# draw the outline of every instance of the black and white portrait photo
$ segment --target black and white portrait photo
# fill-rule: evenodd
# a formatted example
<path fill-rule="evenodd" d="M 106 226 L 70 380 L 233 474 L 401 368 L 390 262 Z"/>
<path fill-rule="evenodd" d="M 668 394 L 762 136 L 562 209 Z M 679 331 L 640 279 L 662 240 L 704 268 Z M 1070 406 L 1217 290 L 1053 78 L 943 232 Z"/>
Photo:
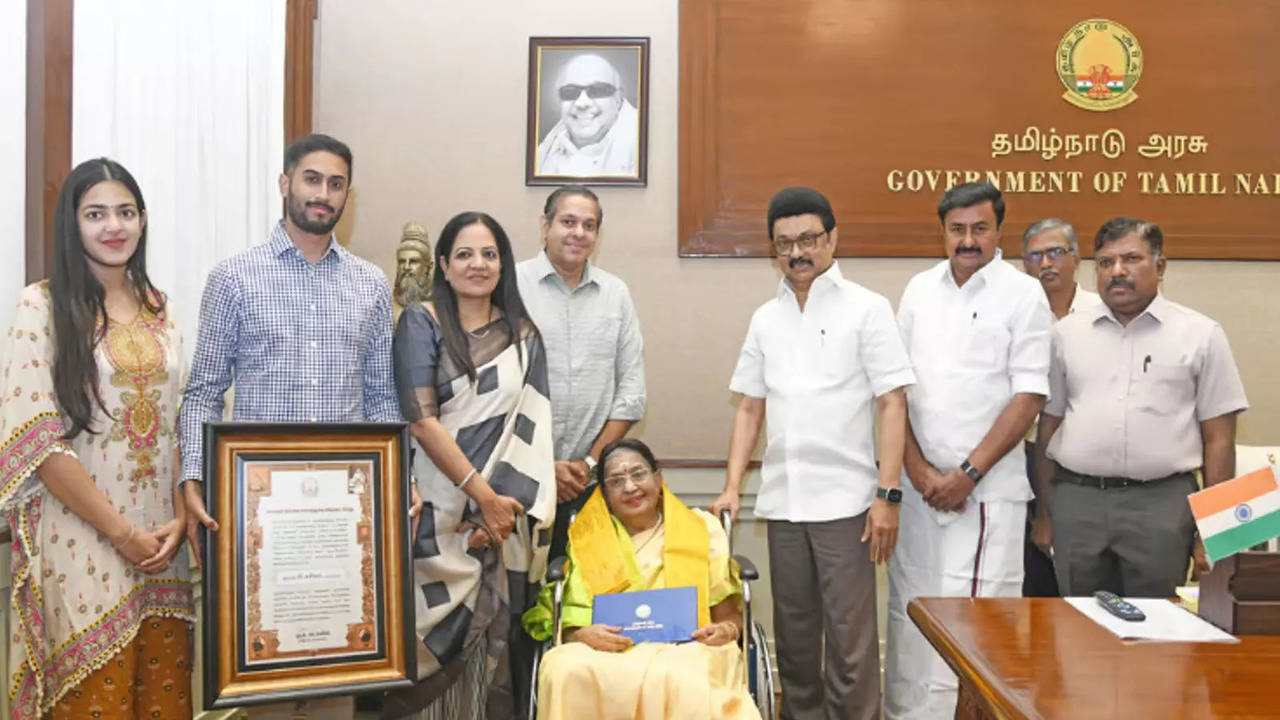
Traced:
<path fill-rule="evenodd" d="M 560 184 L 566 182 L 601 184 L 645 185 L 647 180 L 647 114 L 648 38 L 530 38 L 529 129 L 526 165 L 526 184 Z"/>

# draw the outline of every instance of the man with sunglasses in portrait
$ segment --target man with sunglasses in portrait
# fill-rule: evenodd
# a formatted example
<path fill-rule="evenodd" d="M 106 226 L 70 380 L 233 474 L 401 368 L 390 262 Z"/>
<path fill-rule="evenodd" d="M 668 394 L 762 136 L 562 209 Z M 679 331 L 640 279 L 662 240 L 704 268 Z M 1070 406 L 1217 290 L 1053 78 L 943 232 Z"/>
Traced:
<path fill-rule="evenodd" d="M 960 184 L 946 191 L 937 207 L 946 259 L 910 279 L 899 304 L 898 320 L 918 381 L 908 392 L 908 422 L 904 467 L 909 482 L 903 483 L 902 524 L 908 528 L 890 564 L 885 716 L 893 720 L 940 720 L 956 715 L 957 678 L 907 616 L 907 603 L 915 597 L 1021 597 L 1026 506 L 1031 497 L 1023 439 L 1049 393 L 1048 374 L 1053 320 L 1045 294 L 1037 282 L 1004 260 L 999 246 L 1005 207 L 1000 190 L 986 182 Z"/>
<path fill-rule="evenodd" d="M 607 60 L 598 54 L 581 54 L 568 61 L 556 80 L 556 93 L 560 106 L 560 120 L 540 143 L 537 150 L 536 174 L 571 177 L 632 176 L 637 174 L 639 112 L 624 96 L 621 73 Z"/>
<path fill-rule="evenodd" d="M 1071 224 L 1057 218 L 1046 218 L 1031 224 L 1022 236 L 1022 261 L 1027 274 L 1039 279 L 1056 321 L 1082 308 L 1088 308 L 1100 302 L 1098 294 L 1085 289 L 1075 282 L 1079 259 L 1076 231 Z M 1024 547 L 1024 568 L 1023 595 L 1027 597 L 1057 597 L 1059 593 L 1051 557 L 1033 543 L 1032 521 L 1036 514 L 1038 497 L 1028 502 L 1027 532 Z M 1032 462 L 1037 424 L 1033 424 L 1027 436 L 1028 477 L 1032 476 Z"/>
<path fill-rule="evenodd" d="M 916 379 L 887 299 L 844 277 L 834 257 L 837 246 L 836 220 L 828 200 L 814 189 L 793 186 L 780 191 L 771 199 L 767 214 L 768 233 L 782 276 L 775 295 L 754 312 L 730 385 L 739 401 L 732 428 L 724 491 L 711 506 L 714 514 L 726 508 L 736 515 L 750 457 L 764 424 L 768 427 L 753 515 L 766 520 L 776 643 L 782 691 L 781 717 L 790 720 L 871 720 L 880 716 L 881 696 L 874 564 L 889 562 L 898 539 L 899 484 L 906 428 L 906 388 Z"/>

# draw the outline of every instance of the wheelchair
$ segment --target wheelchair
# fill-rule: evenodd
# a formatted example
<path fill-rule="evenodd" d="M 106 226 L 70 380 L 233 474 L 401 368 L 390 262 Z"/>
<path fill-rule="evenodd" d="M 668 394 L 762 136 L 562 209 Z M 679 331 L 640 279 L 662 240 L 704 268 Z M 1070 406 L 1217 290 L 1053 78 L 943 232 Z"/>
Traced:
<path fill-rule="evenodd" d="M 766 720 L 775 718 L 775 700 L 776 696 L 775 675 L 766 634 L 762 625 L 753 618 L 751 602 L 751 582 L 759 579 L 758 570 L 748 557 L 733 553 L 733 521 L 730 513 L 726 510 L 721 512 L 720 518 L 729 541 L 731 558 L 738 565 L 742 582 L 743 616 L 744 632 L 737 643 L 744 655 L 749 691 L 762 717 Z M 553 584 L 552 597 L 553 635 L 536 650 L 531 669 L 528 719 L 536 719 L 538 678 L 542 655 L 548 648 L 560 645 L 562 632 L 561 617 L 567 557 L 561 556 L 550 561 L 545 581 Z"/>

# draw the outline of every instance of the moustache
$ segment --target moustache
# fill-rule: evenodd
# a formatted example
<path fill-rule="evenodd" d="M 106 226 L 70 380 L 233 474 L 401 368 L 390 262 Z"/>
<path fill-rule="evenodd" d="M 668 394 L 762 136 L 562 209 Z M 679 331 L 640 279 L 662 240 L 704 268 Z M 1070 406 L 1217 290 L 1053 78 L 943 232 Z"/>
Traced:
<path fill-rule="evenodd" d="M 978 254 L 980 255 L 982 251 L 980 247 L 966 247 L 962 246 L 957 248 L 956 253 L 959 254 Z"/>
<path fill-rule="evenodd" d="M 1116 277 L 1118 278 L 1112 278 L 1107 284 L 1106 289 L 1109 290 L 1115 287 L 1124 287 L 1132 290 L 1136 289 L 1135 285 L 1132 281 L 1122 278 Z"/>
<path fill-rule="evenodd" d="M 814 264 L 810 259 L 802 257 L 794 258 L 789 260 L 788 264 L 790 268 L 794 269 L 802 265 L 812 266 Z"/>
<path fill-rule="evenodd" d="M 335 212 L 333 207 L 327 203 L 321 202 L 310 202 L 306 204 L 306 208 L 319 208 L 327 210 L 331 213 Z"/>
<path fill-rule="evenodd" d="M 1060 274 L 1056 270 L 1050 269 L 1045 269 L 1039 273 L 1039 278 L 1044 279 L 1048 277 L 1056 277 Z"/>

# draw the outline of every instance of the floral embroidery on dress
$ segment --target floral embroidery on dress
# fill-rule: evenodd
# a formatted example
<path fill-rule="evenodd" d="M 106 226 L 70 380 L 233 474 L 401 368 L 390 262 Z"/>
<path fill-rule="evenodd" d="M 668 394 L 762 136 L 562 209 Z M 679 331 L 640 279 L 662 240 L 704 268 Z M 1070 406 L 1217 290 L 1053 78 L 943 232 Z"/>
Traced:
<path fill-rule="evenodd" d="M 122 407 L 112 414 L 113 422 L 110 434 L 111 441 L 128 441 L 127 458 L 136 463 L 128 477 L 133 492 L 158 485 L 153 459 L 157 451 L 157 439 L 167 430 L 159 423 L 161 392 L 158 388 L 167 384 L 169 377 L 165 366 L 166 352 L 159 338 L 163 330 L 163 322 L 144 307 L 133 322 L 126 324 L 110 322 L 102 342 L 106 356 L 113 370 L 110 381 L 114 387 L 129 388 L 121 393 Z"/>

